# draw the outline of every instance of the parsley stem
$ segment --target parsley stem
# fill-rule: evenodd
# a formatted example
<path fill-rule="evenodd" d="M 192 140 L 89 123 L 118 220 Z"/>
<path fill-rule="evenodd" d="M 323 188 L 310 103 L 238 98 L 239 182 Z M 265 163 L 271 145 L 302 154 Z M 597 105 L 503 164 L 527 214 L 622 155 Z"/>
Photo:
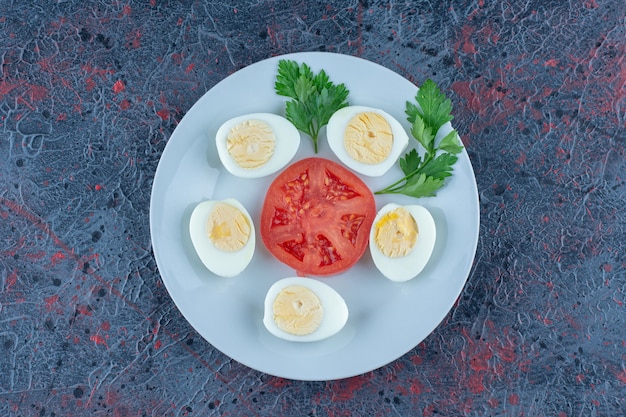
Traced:
<path fill-rule="evenodd" d="M 315 127 L 312 122 L 309 128 L 309 134 L 312 139 L 314 146 L 314 153 L 317 154 L 318 152 L 318 144 L 319 128 L 315 128 Z"/>
<path fill-rule="evenodd" d="M 388 194 L 395 193 L 400 186 L 408 181 L 412 177 L 420 173 L 425 166 L 433 159 L 435 152 L 432 153 L 428 152 L 423 163 L 416 169 L 390 185 L 381 190 L 375 192 L 374 194 Z"/>

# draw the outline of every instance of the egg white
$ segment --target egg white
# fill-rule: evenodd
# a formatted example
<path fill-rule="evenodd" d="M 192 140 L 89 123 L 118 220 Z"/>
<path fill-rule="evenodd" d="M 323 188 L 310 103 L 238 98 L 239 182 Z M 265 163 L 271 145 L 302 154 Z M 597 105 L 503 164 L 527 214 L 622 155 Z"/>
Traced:
<path fill-rule="evenodd" d="M 215 274 L 222 277 L 232 277 L 241 273 L 249 264 L 253 256 L 255 248 L 255 231 L 254 224 L 250 215 L 246 209 L 240 202 L 231 198 L 220 201 L 229 204 L 239 209 L 247 218 L 251 228 L 249 239 L 244 246 L 240 250 L 233 252 L 228 252 L 218 249 L 213 243 L 206 232 L 206 223 L 208 218 L 216 203 L 221 202 L 216 200 L 209 200 L 199 203 L 194 209 L 191 215 L 189 223 L 189 229 L 191 240 L 195 250 L 205 267 Z"/>
<path fill-rule="evenodd" d="M 409 138 L 403 126 L 391 115 L 380 109 L 363 106 L 348 106 L 339 110 L 332 115 L 326 127 L 326 134 L 330 148 L 341 162 L 351 169 L 361 174 L 372 177 L 376 177 L 384 175 L 395 163 L 403 152 L 408 147 Z M 393 140 L 392 148 L 388 157 L 379 163 L 373 164 L 364 163 L 356 160 L 350 156 L 345 148 L 344 141 L 344 132 L 351 119 L 358 114 L 364 112 L 372 112 L 384 117 L 389 124 L 392 130 Z"/>
<path fill-rule="evenodd" d="M 303 342 L 312 342 L 322 340 L 331 337 L 340 331 L 346 324 L 349 314 L 347 306 L 344 300 L 339 293 L 327 284 L 312 278 L 296 277 L 290 277 L 281 279 L 273 284 L 269 289 L 265 298 L 263 323 L 267 330 L 272 334 L 280 338 L 288 341 Z M 273 303 L 278 294 L 285 288 L 293 285 L 297 285 L 306 287 L 316 294 L 319 299 L 322 306 L 323 314 L 320 326 L 312 333 L 305 335 L 294 335 L 284 331 L 277 326 L 273 317 Z"/>
<path fill-rule="evenodd" d="M 266 176 L 276 172 L 286 166 L 293 158 L 299 149 L 301 139 L 299 131 L 290 121 L 283 117 L 272 113 L 253 113 L 232 118 L 223 123 L 218 130 L 215 137 L 217 151 L 221 162 L 226 170 L 237 177 L 246 178 L 258 178 Z M 253 169 L 249 169 L 243 168 L 236 163 L 230 155 L 227 149 L 227 138 L 229 133 L 232 128 L 248 120 L 260 120 L 265 122 L 270 126 L 274 133 L 275 137 L 275 145 L 274 152 L 270 159 L 263 165 Z"/>
<path fill-rule="evenodd" d="M 370 240 L 369 244 L 371 256 L 375 265 L 382 274 L 389 279 L 396 282 L 404 282 L 416 277 L 424 268 L 428 262 L 432 254 L 434 248 L 436 237 L 436 226 L 433 218 L 431 214 L 425 207 L 418 205 L 408 205 L 402 206 L 394 203 L 389 203 L 379 210 L 374 220 L 370 233 Z M 382 216 L 391 211 L 403 206 L 406 210 L 408 210 L 418 226 L 418 236 L 413 248 L 408 254 L 403 257 L 390 258 L 381 252 L 375 240 L 376 231 L 375 226 Z"/>

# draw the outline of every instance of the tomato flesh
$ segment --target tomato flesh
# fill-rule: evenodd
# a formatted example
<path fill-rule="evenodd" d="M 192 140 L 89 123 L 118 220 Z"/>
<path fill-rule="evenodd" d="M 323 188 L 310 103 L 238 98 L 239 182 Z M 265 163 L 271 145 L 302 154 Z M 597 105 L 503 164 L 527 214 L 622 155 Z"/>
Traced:
<path fill-rule="evenodd" d="M 350 171 L 335 162 L 321 158 L 307 158 L 294 163 L 277 176 L 268 189 L 261 214 L 260 229 L 262 239 L 267 249 L 280 261 L 295 269 L 301 275 L 326 276 L 340 273 L 354 265 L 362 256 L 368 244 L 369 233 L 376 211 L 374 196 L 366 184 Z"/>

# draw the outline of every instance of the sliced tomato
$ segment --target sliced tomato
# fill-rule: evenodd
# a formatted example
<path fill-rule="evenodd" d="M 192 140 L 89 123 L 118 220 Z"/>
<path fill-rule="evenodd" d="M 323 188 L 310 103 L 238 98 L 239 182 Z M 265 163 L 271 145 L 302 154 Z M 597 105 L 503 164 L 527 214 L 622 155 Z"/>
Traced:
<path fill-rule="evenodd" d="M 368 244 L 369 233 L 376 211 L 374 196 L 366 184 L 353 173 L 335 162 L 320 158 L 307 158 L 294 163 L 277 176 L 268 189 L 261 214 L 260 229 L 262 239 L 266 247 L 278 260 L 295 269 L 299 275 L 325 276 L 337 274 L 353 266 L 362 256 Z"/>

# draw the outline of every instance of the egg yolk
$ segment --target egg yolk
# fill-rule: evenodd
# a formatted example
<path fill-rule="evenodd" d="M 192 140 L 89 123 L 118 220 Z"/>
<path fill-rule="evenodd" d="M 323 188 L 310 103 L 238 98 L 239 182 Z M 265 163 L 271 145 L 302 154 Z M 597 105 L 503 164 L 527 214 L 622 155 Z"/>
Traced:
<path fill-rule="evenodd" d="M 255 169 L 267 163 L 274 153 L 275 143 L 275 134 L 269 124 L 261 120 L 257 120 L 253 119 L 242 122 L 231 129 L 227 137 L 227 150 L 231 157 L 238 166 L 245 169 Z"/>
<path fill-rule="evenodd" d="M 251 231 L 251 227 L 248 219 L 241 210 L 227 203 L 217 202 L 208 217 L 206 226 L 207 234 L 215 247 L 223 251 L 230 252 L 234 252 L 239 250 L 245 246 L 249 239 Z"/>
<path fill-rule="evenodd" d="M 406 208 L 397 208 L 386 213 L 375 223 L 375 241 L 380 251 L 385 255 L 392 258 L 405 256 L 413 249 L 418 235 L 418 227 L 413 217 Z"/>
<path fill-rule="evenodd" d="M 375 164 L 384 161 L 389 155 L 391 151 L 393 142 L 393 136 L 391 127 L 385 118 L 379 114 L 374 112 L 363 112 L 356 115 L 351 119 L 346 128 L 344 134 L 344 145 L 347 152 L 352 158 L 360 162 L 368 164 Z"/>
<path fill-rule="evenodd" d="M 320 300 L 314 292 L 303 286 L 293 285 L 285 288 L 277 295 L 273 303 L 273 315 L 276 325 L 282 330 L 293 335 L 306 335 L 314 332 L 320 325 L 322 320 L 323 312 Z"/>

